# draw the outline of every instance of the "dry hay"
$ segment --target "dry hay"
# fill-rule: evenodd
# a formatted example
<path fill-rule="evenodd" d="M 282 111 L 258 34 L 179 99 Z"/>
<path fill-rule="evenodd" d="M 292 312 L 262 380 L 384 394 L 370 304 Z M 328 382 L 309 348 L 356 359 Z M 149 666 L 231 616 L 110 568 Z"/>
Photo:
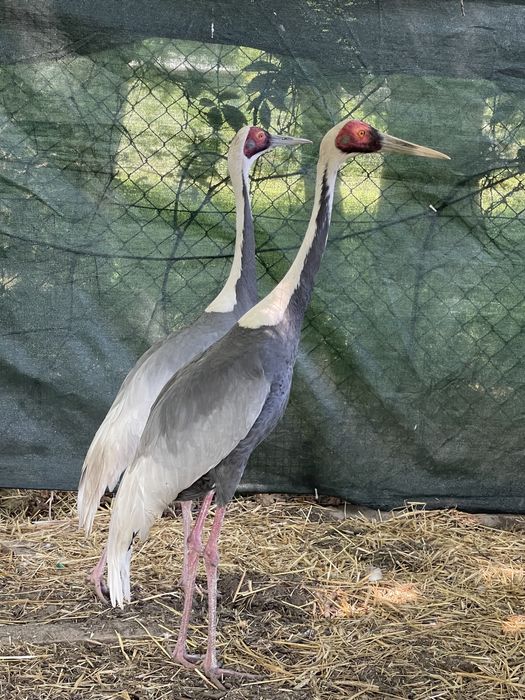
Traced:
<path fill-rule="evenodd" d="M 427 511 L 413 506 L 382 520 L 319 505 L 308 499 L 243 498 L 232 504 L 222 540 L 219 652 L 225 664 L 256 672 L 261 680 L 248 683 L 230 681 L 224 695 L 201 676 L 178 668 L 170 657 L 180 618 L 181 593 L 176 584 L 180 571 L 181 528 L 179 518 L 164 517 L 134 557 L 134 602 L 122 611 L 101 606 L 84 582 L 85 570 L 95 564 L 107 531 L 108 511 L 97 516 L 94 535 L 88 540 L 76 529 L 73 495 L 61 494 L 52 499 L 40 493 L 3 492 L 0 502 L 1 611 L 0 628 L 0 697 L 12 700 L 80 699 L 163 700 L 224 697 L 231 699 L 404 699 L 425 700 L 444 698 L 468 700 L 525 698 L 525 620 L 523 520 L 515 519 L 507 531 L 488 526 L 474 516 L 453 511 Z M 196 597 L 197 614 L 191 637 L 197 650 L 205 644 L 205 599 Z"/>

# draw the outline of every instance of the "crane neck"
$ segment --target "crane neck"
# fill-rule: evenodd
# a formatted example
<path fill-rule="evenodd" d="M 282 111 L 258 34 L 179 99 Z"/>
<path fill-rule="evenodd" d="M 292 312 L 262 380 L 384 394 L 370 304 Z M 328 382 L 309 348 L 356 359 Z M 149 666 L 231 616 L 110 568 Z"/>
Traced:
<path fill-rule="evenodd" d="M 222 313 L 235 312 L 238 318 L 256 303 L 258 298 L 257 289 L 254 230 L 250 194 L 249 171 L 250 164 L 242 154 L 239 159 L 229 159 L 229 172 L 235 199 L 236 223 L 236 233 L 234 254 L 230 271 L 228 278 L 221 291 L 205 310 L 207 312 L 215 312 Z"/>
<path fill-rule="evenodd" d="M 340 163 L 336 158 L 321 155 L 318 162 L 315 192 L 315 202 L 307 229 L 303 241 L 295 258 L 287 273 L 271 292 L 240 319 L 239 326 L 257 328 L 264 326 L 275 326 L 285 321 L 299 329 L 312 294 L 315 278 L 325 249 L 330 223 L 336 179 Z"/>

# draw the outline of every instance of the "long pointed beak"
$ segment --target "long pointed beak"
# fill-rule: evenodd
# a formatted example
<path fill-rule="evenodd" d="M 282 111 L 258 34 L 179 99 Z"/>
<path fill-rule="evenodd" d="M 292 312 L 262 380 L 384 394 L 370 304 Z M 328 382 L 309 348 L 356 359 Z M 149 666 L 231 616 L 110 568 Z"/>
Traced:
<path fill-rule="evenodd" d="M 309 139 L 299 138 L 289 136 L 285 135 L 278 135 L 270 134 L 270 140 L 271 138 L 270 144 L 272 148 L 277 147 L 293 147 L 297 145 L 312 143 Z"/>
<path fill-rule="evenodd" d="M 381 151 L 405 155 L 416 156 L 440 159 L 445 159 L 450 160 L 449 156 L 439 151 L 422 146 L 385 134 L 380 134 L 381 140 Z"/>

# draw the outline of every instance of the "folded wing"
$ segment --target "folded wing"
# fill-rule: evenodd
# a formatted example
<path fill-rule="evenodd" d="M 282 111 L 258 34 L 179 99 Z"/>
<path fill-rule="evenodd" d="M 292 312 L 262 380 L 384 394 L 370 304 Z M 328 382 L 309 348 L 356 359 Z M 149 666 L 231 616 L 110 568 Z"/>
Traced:
<path fill-rule="evenodd" d="M 129 599 L 129 564 L 131 543 L 135 534 L 145 539 L 154 520 L 179 493 L 220 463 L 248 433 L 259 415 L 269 394 L 270 385 L 256 352 L 236 352 L 227 336 L 209 351 L 178 373 L 162 392 L 152 410 L 140 442 L 134 462 L 124 475 L 114 502 L 108 541 L 108 580 L 112 603 L 122 605 L 124 599 Z"/>

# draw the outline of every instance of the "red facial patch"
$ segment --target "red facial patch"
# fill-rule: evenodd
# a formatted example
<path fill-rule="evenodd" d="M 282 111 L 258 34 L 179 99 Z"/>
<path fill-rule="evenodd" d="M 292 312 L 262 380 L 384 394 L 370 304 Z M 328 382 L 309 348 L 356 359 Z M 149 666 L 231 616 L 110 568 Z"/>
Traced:
<path fill-rule="evenodd" d="M 253 157 L 256 154 L 268 149 L 270 145 L 270 134 L 263 129 L 252 126 L 249 131 L 244 144 L 244 155 L 249 158 Z"/>
<path fill-rule="evenodd" d="M 375 128 L 368 124 L 359 120 L 352 120 L 347 122 L 340 130 L 337 135 L 335 142 L 337 147 L 345 153 L 358 152 L 370 153 L 375 152 L 381 149 L 381 138 L 379 133 Z"/>

